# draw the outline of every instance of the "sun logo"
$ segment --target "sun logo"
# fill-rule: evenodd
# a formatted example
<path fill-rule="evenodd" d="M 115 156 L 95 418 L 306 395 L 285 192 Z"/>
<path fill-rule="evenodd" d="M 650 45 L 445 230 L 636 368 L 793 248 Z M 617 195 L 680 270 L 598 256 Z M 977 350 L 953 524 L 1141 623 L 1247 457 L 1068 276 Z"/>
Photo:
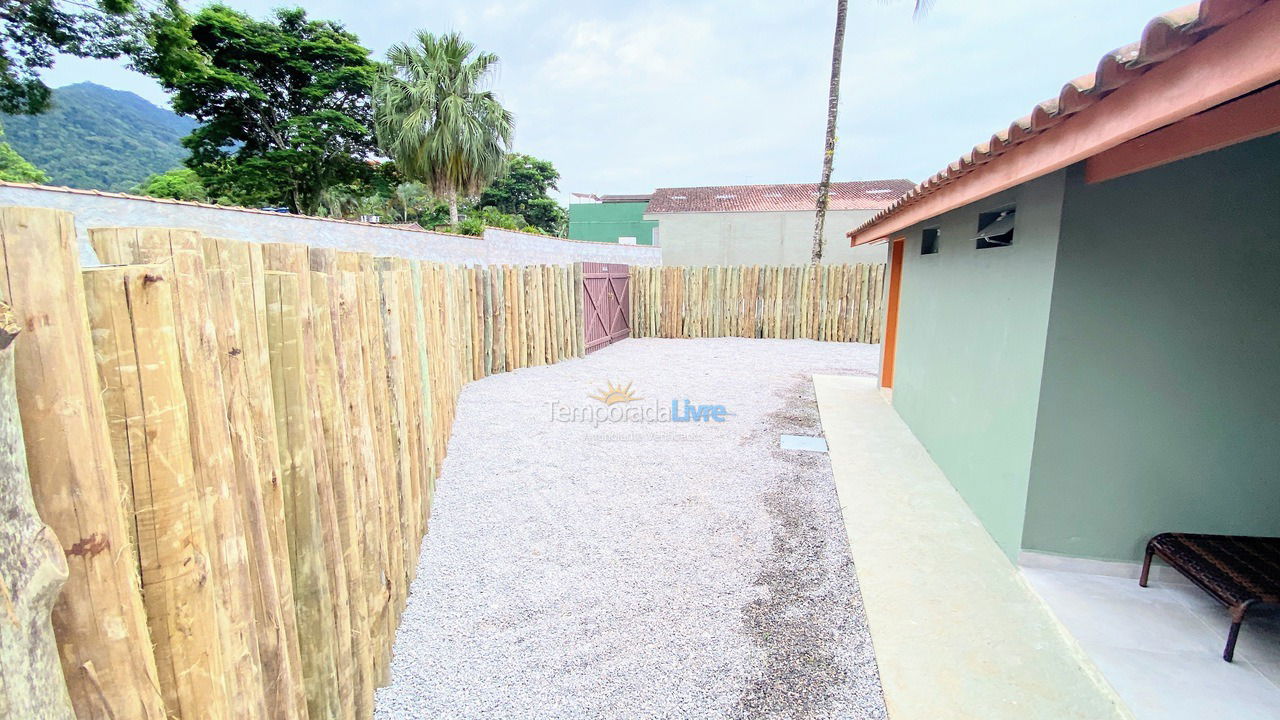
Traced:
<path fill-rule="evenodd" d="M 609 382 L 605 389 L 601 390 L 598 395 L 592 395 L 588 397 L 599 401 L 606 405 L 611 405 L 621 403 L 626 403 L 641 399 L 635 396 L 632 387 L 632 383 L 627 383 L 625 387 Z"/>

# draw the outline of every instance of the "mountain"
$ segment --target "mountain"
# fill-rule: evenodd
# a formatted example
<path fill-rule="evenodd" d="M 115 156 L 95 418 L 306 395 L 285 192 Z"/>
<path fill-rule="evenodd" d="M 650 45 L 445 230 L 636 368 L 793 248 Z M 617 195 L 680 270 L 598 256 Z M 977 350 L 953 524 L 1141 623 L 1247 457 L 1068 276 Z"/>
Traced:
<path fill-rule="evenodd" d="M 197 122 L 154 105 L 134 93 L 112 89 L 88 81 L 55 89 L 50 110 L 38 116 L 0 115 L 7 142 L 22 156 L 49 175 L 51 184 L 90 189 L 126 191 L 149 176 L 181 165 L 188 153 L 179 140 L 191 132 Z"/>

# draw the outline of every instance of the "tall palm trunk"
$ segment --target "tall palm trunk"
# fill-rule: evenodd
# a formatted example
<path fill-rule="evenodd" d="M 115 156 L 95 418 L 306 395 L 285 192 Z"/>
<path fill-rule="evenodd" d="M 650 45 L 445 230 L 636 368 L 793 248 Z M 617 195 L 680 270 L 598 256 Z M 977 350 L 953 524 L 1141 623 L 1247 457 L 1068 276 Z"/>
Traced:
<path fill-rule="evenodd" d="M 820 262 L 823 254 L 825 217 L 829 202 L 829 192 L 836 138 L 836 128 L 841 67 L 847 10 L 847 0 L 837 0 L 837 15 L 830 82 L 827 125 L 821 179 L 819 184 L 812 249 L 811 262 L 815 264 Z"/>
<path fill-rule="evenodd" d="M 459 222 L 458 203 L 457 191 L 455 189 L 451 189 L 448 194 L 448 200 L 450 224 L 456 228 Z"/>

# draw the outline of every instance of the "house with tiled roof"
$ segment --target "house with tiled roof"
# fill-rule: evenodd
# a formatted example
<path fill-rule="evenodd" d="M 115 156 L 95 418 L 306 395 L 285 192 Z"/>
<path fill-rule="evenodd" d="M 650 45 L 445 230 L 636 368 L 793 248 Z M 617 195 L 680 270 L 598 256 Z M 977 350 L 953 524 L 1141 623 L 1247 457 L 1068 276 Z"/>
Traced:
<path fill-rule="evenodd" d="M 801 264 L 809 262 L 814 227 L 817 184 L 745 185 L 659 188 L 651 195 L 643 219 L 657 222 L 655 235 L 662 248 L 665 265 Z M 885 246 L 851 248 L 843 232 L 873 216 L 914 186 L 911 181 L 900 179 L 832 183 L 825 225 L 826 249 L 824 263 L 885 262 Z"/>
<path fill-rule="evenodd" d="M 1009 556 L 1137 563 L 1152 552 L 1147 541 L 1164 532 L 1280 537 L 1280 236 L 1280 0 L 1204 0 L 1154 18 L 1136 42 L 1105 54 L 1096 67 L 867 220 L 847 228 L 848 245 L 892 247 L 880 383 L 896 411 Z"/>

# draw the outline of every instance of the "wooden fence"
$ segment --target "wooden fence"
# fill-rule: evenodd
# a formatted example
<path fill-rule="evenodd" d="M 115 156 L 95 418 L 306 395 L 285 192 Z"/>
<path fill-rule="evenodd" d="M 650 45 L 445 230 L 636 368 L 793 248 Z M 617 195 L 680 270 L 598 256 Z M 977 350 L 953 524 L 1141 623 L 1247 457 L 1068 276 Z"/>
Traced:
<path fill-rule="evenodd" d="M 0 585 L 10 621 L 0 624 L 0 716 L 55 718 L 214 718 L 343 720 L 372 717 L 374 689 L 388 680 L 389 655 L 428 522 L 459 392 L 471 379 L 584 355 L 582 266 L 459 267 L 292 244 L 258 244 L 162 228 L 91 228 L 89 240 L 107 266 L 80 270 L 72 215 L 54 210 L 0 207 L 0 515 Z M 877 341 L 883 266 L 810 268 L 632 268 L 630 299 L 636 336 L 804 338 Z M 49 647 L 47 616 L 51 607 L 57 658 Z"/>
<path fill-rule="evenodd" d="M 15 676 L 0 683 L 0 715 L 9 696 L 24 698 L 23 715 L 86 718 L 369 718 L 375 688 L 387 681 L 390 650 L 426 527 L 461 385 L 486 375 L 583 355 L 581 272 L 573 266 L 459 267 L 288 244 L 255 244 L 173 229 L 93 229 L 89 239 L 107 266 L 79 271 L 72 216 L 53 210 L 0 207 L 0 301 L 12 307 L 13 322 L 0 322 L 0 381 L 11 339 L 20 433 L 0 422 L 0 439 L 25 444 L 26 470 L 0 457 L 0 471 L 29 474 L 35 510 L 58 538 L 67 564 L 36 542 L 53 537 L 28 529 L 30 557 L 19 569 L 41 579 L 4 588 L 11 608 L 47 607 L 65 577 L 52 617 L 67 694 L 47 677 L 24 684 Z M 45 672 L 33 654 L 31 676 Z"/>
<path fill-rule="evenodd" d="M 860 264 L 856 265 L 692 267 L 631 267 L 630 293 L 632 337 L 695 338 L 732 336 L 754 338 L 805 338 L 827 341 L 879 342 L 882 333 L 885 264 Z"/>

